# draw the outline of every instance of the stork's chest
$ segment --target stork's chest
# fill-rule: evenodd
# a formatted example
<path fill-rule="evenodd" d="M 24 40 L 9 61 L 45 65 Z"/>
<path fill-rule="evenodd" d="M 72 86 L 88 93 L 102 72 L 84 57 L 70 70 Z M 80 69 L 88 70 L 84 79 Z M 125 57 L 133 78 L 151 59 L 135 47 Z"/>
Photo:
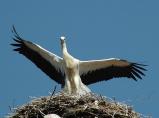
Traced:
<path fill-rule="evenodd" d="M 65 64 L 66 68 L 73 68 L 71 69 L 75 68 L 74 69 L 78 67 L 78 62 L 76 60 L 70 59 L 69 60 L 65 60 Z"/>
<path fill-rule="evenodd" d="M 76 68 L 78 65 L 79 61 L 71 56 L 72 55 L 64 55 L 64 60 L 66 68 Z"/>
<path fill-rule="evenodd" d="M 68 74 L 69 78 L 73 78 L 71 77 L 75 78 L 74 77 L 79 71 L 78 61 L 74 59 L 68 59 L 70 60 L 65 60 L 65 66 L 66 70 L 65 68 L 66 72 L 65 70 L 66 74 L 67 76 Z"/>

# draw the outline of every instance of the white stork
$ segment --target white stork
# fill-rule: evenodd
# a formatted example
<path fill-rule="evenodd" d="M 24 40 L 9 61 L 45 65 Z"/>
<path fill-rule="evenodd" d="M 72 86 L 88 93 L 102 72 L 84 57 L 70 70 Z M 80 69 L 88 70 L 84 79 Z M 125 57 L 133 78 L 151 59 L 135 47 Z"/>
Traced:
<path fill-rule="evenodd" d="M 146 71 L 143 64 L 129 62 L 125 60 L 123 60 L 116 58 L 97 60 L 81 61 L 75 58 L 68 53 L 66 45 L 65 37 L 60 37 L 62 50 L 63 58 L 60 57 L 50 52 L 38 45 L 29 41 L 27 41 L 21 38 L 18 34 L 13 25 L 14 40 L 16 43 L 10 45 L 12 45 L 18 47 L 13 50 L 16 51 L 23 55 L 29 59 L 39 68 L 45 73 L 52 79 L 58 83 L 62 85 L 63 91 L 67 94 L 82 94 L 89 93 L 90 89 L 86 86 L 100 81 L 109 80 L 113 78 L 122 77 L 127 77 L 136 81 L 137 81 L 137 78 L 142 79 L 141 75 L 142 76 L 146 76 L 145 75 L 142 71 Z"/>

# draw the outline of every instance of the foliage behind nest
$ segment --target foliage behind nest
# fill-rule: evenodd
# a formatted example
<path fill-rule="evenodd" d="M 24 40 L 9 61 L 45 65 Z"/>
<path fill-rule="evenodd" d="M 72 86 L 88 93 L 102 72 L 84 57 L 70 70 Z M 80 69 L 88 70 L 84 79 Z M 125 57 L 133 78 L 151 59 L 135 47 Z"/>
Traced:
<path fill-rule="evenodd" d="M 62 94 L 56 94 L 56 95 L 45 97 L 37 98 L 33 100 L 29 103 L 22 106 L 16 109 L 9 117 L 10 118 L 43 118 L 43 116 L 49 114 L 53 113 L 58 115 L 62 117 L 63 118 L 88 118 L 96 118 L 94 117 L 101 118 L 141 118 L 142 116 L 138 113 L 132 110 L 132 107 L 122 103 L 117 102 L 113 100 L 109 99 L 105 97 L 99 96 L 94 94 L 90 94 L 79 97 L 74 96 L 70 96 Z"/>

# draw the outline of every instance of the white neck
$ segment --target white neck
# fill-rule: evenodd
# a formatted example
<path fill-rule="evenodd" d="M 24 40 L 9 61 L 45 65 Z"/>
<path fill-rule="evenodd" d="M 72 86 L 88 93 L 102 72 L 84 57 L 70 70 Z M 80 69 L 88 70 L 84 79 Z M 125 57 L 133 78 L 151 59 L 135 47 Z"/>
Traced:
<path fill-rule="evenodd" d="M 61 45 L 62 47 L 62 52 L 64 56 L 65 54 L 69 52 L 67 52 L 67 47 L 65 42 Z"/>

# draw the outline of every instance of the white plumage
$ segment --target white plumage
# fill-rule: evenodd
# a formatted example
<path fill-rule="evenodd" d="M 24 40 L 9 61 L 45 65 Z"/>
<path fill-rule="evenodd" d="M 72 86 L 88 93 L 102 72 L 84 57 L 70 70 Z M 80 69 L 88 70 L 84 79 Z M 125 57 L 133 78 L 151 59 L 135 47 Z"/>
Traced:
<path fill-rule="evenodd" d="M 141 75 L 142 76 L 146 75 L 141 71 L 146 71 L 146 69 L 142 67 L 147 65 L 129 62 L 128 61 L 115 58 L 97 60 L 81 61 L 75 58 L 71 55 L 68 53 L 65 38 L 64 36 L 60 37 L 62 50 L 63 58 L 60 57 L 50 52 L 38 45 L 29 41 L 27 41 L 21 38 L 17 33 L 14 27 L 13 28 L 13 32 L 15 37 L 13 39 L 18 43 L 10 44 L 17 47 L 14 51 L 18 51 L 21 55 L 22 54 L 32 61 L 35 65 L 48 75 L 50 78 L 54 80 L 58 83 L 62 85 L 63 90 L 65 93 L 74 94 L 83 94 L 88 93 L 91 91 L 90 90 L 86 85 L 92 84 L 100 81 L 107 80 L 111 79 L 115 77 L 127 77 L 131 79 L 137 80 L 137 78 L 142 79 Z"/>

